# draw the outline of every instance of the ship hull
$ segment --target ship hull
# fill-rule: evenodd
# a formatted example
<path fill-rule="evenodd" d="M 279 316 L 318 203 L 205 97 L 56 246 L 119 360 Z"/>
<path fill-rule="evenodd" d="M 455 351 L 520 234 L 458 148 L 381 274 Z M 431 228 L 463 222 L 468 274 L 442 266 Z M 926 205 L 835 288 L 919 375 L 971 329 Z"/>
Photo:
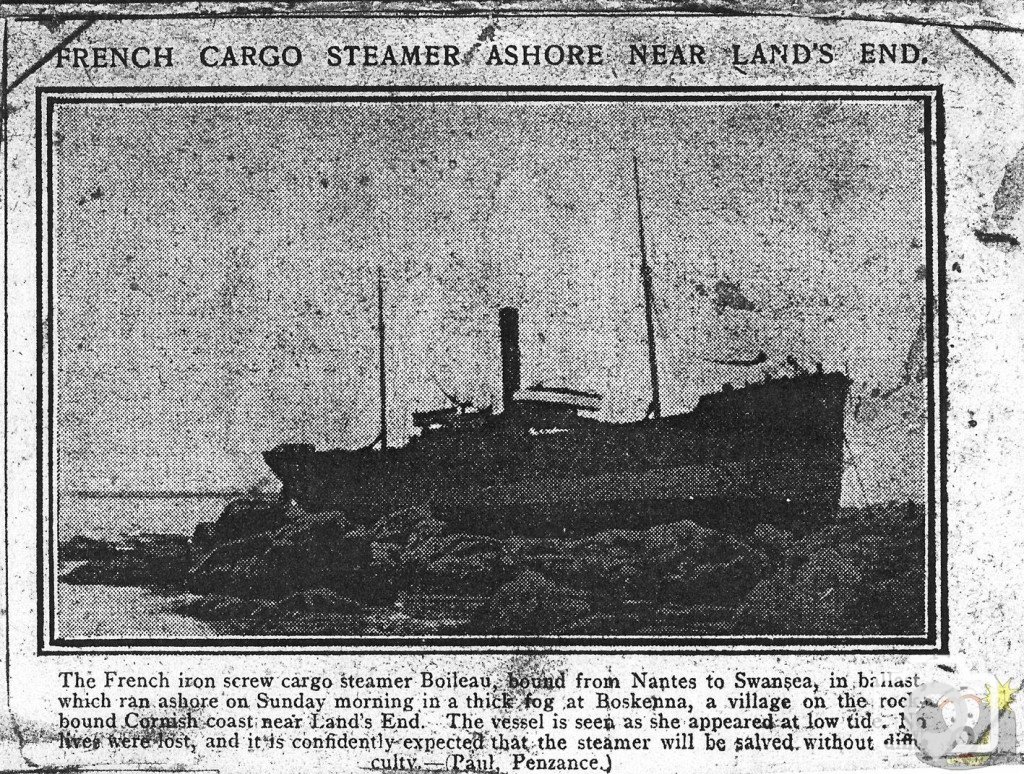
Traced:
<path fill-rule="evenodd" d="M 742 533 L 763 522 L 799 533 L 838 512 L 843 468 L 843 424 L 848 380 L 840 374 L 806 374 L 704 397 L 692 412 L 648 421 L 620 424 L 588 419 L 568 420 L 510 410 L 466 431 L 424 434 L 398 450 L 318 451 L 306 446 L 281 446 L 264 453 L 268 465 L 283 482 L 285 495 L 311 511 L 339 511 L 355 521 L 368 522 L 411 505 L 429 505 L 435 517 L 462 531 L 484 534 L 538 536 L 590 533 L 606 529 L 637 529 L 683 519 Z"/>

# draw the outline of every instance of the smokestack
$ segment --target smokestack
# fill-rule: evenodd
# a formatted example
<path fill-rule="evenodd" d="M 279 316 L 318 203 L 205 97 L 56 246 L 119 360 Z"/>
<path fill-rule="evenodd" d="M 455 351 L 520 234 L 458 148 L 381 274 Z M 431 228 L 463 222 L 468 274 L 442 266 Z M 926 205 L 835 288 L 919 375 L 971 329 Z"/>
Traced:
<path fill-rule="evenodd" d="M 514 394 L 520 389 L 519 317 L 517 308 L 504 307 L 499 310 L 499 322 L 501 342 L 503 411 L 507 412 L 512 408 Z"/>

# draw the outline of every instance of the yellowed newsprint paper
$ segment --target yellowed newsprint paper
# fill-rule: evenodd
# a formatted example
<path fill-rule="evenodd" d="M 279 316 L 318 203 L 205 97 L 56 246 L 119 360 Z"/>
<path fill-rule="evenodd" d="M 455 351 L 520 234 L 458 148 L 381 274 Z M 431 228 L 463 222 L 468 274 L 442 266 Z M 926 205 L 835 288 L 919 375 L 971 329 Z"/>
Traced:
<path fill-rule="evenodd" d="M 919 2 L 522 3 L 5 4 L 2 12 L 4 321 L 4 671 L 0 771 L 445 774 L 855 771 L 1020 768 L 1024 737 L 1022 419 L 1024 344 L 1024 6 L 1014 0 Z"/>

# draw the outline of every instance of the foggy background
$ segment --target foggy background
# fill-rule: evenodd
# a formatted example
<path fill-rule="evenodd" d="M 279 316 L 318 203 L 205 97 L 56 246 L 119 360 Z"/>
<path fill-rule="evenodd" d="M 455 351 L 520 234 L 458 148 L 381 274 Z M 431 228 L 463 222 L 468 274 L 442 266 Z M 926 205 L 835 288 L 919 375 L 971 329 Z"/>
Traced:
<path fill-rule="evenodd" d="M 283 441 L 306 441 L 323 448 L 366 445 L 378 434 L 376 269 L 384 265 L 390 440 L 397 444 L 413 432 L 410 413 L 446 405 L 443 390 L 501 409 L 497 307 L 520 307 L 524 386 L 540 380 L 604 393 L 602 419 L 625 422 L 643 417 L 650 400 L 631 159 L 638 152 L 654 292 L 663 414 L 685 412 L 705 393 L 781 371 L 789 354 L 809 368 L 847 371 L 853 381 L 846 421 L 849 449 L 843 503 L 924 497 L 926 437 L 924 375 L 923 112 L 920 102 L 598 102 L 62 104 L 55 113 L 54 182 L 58 480 L 61 491 L 218 491 L 272 483 L 259 453 Z M 751 358 L 763 349 L 770 360 L 758 367 L 716 366 L 707 359 Z"/>

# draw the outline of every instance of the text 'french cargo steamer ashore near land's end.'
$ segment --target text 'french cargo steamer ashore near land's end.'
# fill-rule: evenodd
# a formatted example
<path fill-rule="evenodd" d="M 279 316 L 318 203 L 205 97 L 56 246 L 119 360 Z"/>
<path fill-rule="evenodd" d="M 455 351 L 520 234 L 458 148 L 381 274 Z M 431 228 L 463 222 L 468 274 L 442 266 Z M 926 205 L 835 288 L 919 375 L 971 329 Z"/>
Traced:
<path fill-rule="evenodd" d="M 381 433 L 374 443 L 362 449 L 318 451 L 310 444 L 282 444 L 264 453 L 265 460 L 284 485 L 284 494 L 310 512 L 337 511 L 364 523 L 413 504 L 429 503 L 435 517 L 468 532 L 501 535 L 545 536 L 595 532 L 607 528 L 638 529 L 687 518 L 720 529 L 746 532 L 762 521 L 800 532 L 838 513 L 843 465 L 844 415 L 849 380 L 843 373 L 804 370 L 790 357 L 791 376 L 765 380 L 701 397 L 693 411 L 662 417 L 653 324 L 651 271 L 646 254 L 638 166 L 633 159 L 652 399 L 646 418 L 622 424 L 586 416 L 600 409 L 600 394 L 538 385 L 522 389 L 518 310 L 504 307 L 499 311 L 502 369 L 502 411 L 462 404 L 412 415 L 421 432 L 399 448 L 388 448 L 385 409 L 383 282 L 378 280 L 378 322 L 380 337 Z"/>

